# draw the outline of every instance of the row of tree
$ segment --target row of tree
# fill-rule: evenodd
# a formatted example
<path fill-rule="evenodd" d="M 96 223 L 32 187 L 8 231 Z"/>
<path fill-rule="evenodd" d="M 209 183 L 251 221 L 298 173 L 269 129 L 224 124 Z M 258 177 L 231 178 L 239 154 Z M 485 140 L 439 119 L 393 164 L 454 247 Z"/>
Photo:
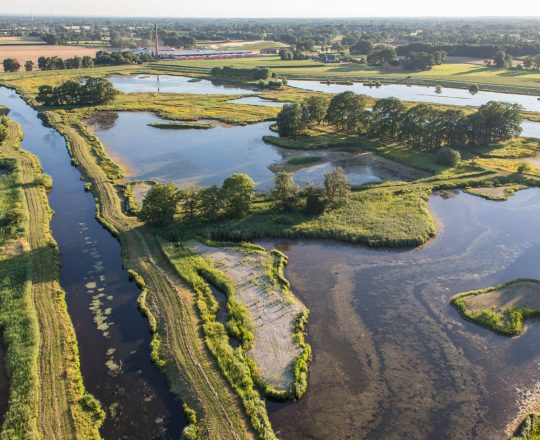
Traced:
<path fill-rule="evenodd" d="M 65 82 L 59 86 L 55 87 L 48 85 L 43 85 L 39 87 L 36 101 L 47 106 L 76 105 L 94 105 L 105 104 L 113 101 L 119 93 L 114 87 L 111 82 L 104 78 L 89 78 L 83 83 L 71 80 Z"/>
<path fill-rule="evenodd" d="M 58 70 L 69 69 L 90 68 L 96 66 L 108 66 L 133 64 L 152 61 L 153 57 L 150 55 L 139 55 L 129 51 L 119 52 L 98 51 L 95 57 L 85 56 L 81 57 L 77 56 L 71 58 L 63 59 L 57 56 L 47 57 L 42 56 L 38 58 L 38 68 L 41 70 Z M 21 64 L 15 59 L 6 57 L 3 61 L 4 72 L 16 72 L 20 70 Z M 34 67 L 34 62 L 29 59 L 24 66 L 26 71 L 32 71 Z"/>
<path fill-rule="evenodd" d="M 154 185 L 145 196 L 139 216 L 143 221 L 156 226 L 163 226 L 171 224 L 180 204 L 182 211 L 188 216 L 194 218 L 198 216 L 213 222 L 221 217 L 232 218 L 242 218 L 251 211 L 252 204 L 255 199 L 255 184 L 252 178 L 245 174 L 233 174 L 223 182 L 222 188 L 211 186 L 198 190 L 179 190 L 171 183 Z"/>
<path fill-rule="evenodd" d="M 170 183 L 154 185 L 148 192 L 144 199 L 139 215 L 140 219 L 151 225 L 161 227 L 172 224 L 177 211 L 190 219 L 200 219 L 211 222 L 226 218 L 241 218 L 248 215 L 256 198 L 255 184 L 252 178 L 245 174 L 238 173 L 225 179 L 221 188 L 214 185 L 198 189 L 178 190 L 174 184 Z M 285 172 L 276 173 L 274 186 L 270 194 L 274 209 L 281 211 L 287 211 L 303 209 L 309 214 L 319 214 L 328 209 L 334 209 L 346 203 L 349 198 L 351 190 L 350 185 L 342 167 L 336 167 L 325 174 L 324 186 L 308 184 L 301 188 L 293 179 L 292 174 Z"/>
<path fill-rule="evenodd" d="M 215 67 L 211 69 L 211 76 L 217 78 L 229 78 L 249 80 L 266 80 L 272 76 L 272 72 L 267 68 L 236 68 L 228 66 L 222 67 Z"/>
<path fill-rule="evenodd" d="M 458 109 L 441 110 L 427 104 L 420 104 L 409 108 L 397 98 L 378 99 L 372 109 L 367 108 L 369 97 L 351 92 L 336 94 L 329 102 L 321 97 L 311 97 L 303 103 L 285 105 L 277 117 L 278 132 L 282 136 L 296 136 L 302 134 L 308 128 L 323 121 L 336 127 L 337 131 L 352 134 L 361 134 L 391 140 L 397 140 L 428 149 L 433 149 L 445 146 L 456 148 L 462 148 L 468 145 L 475 146 L 483 146 L 509 139 L 521 133 L 521 117 L 522 109 L 521 105 L 493 101 L 481 106 L 476 112 L 468 114 Z"/>

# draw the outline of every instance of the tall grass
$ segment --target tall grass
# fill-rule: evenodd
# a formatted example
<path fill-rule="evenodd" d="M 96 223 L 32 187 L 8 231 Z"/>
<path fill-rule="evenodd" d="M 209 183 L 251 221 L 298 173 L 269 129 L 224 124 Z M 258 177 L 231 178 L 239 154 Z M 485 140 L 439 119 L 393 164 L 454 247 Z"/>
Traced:
<path fill-rule="evenodd" d="M 39 333 L 37 317 L 33 304 L 30 276 L 31 266 L 29 253 L 15 249 L 24 245 L 24 232 L 28 227 L 27 211 L 21 210 L 24 196 L 21 187 L 21 173 L 18 163 L 12 160 L 2 160 L 0 167 L 6 174 L 0 177 L 0 323 L 5 354 L 5 364 L 10 380 L 9 409 L 6 414 L 0 438 L 5 439 L 12 439 L 38 436 L 36 416 L 37 412 L 39 379 L 37 368 L 39 340 Z M 8 214 L 18 209 L 22 214 L 22 218 L 18 219 L 15 227 Z"/>
<path fill-rule="evenodd" d="M 395 247 L 411 247 L 421 245 L 435 235 L 435 225 L 428 208 L 429 187 L 397 192 L 384 189 L 354 192 L 346 205 L 316 216 L 310 216 L 300 211 L 277 213 L 268 202 L 258 203 L 250 215 L 244 218 L 223 220 L 212 223 L 201 223 L 183 219 L 166 231 L 166 235 L 174 240 L 188 239 L 197 236 L 220 240 L 247 241 L 266 238 L 302 238 L 331 239 L 374 246 Z"/>

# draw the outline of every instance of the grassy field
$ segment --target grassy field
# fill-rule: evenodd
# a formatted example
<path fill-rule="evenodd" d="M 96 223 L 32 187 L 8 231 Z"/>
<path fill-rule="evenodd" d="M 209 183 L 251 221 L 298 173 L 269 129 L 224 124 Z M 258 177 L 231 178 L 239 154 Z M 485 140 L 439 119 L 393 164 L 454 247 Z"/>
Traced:
<path fill-rule="evenodd" d="M 85 391 L 80 371 L 77 343 L 58 279 L 58 252 L 49 228 L 52 213 L 49 207 L 45 187 L 51 181 L 43 174 L 36 158 L 20 149 L 19 144 L 21 137 L 20 129 L 15 123 L 9 122 L 8 137 L 0 147 L 0 164 L 4 174 L 0 179 L 0 295 L 0 326 L 2 330 L 7 369 L 10 377 L 9 407 L 0 435 L 1 439 L 75 438 L 86 439 L 100 439 L 98 431 L 104 414 L 97 401 Z"/>
<path fill-rule="evenodd" d="M 203 72 L 216 66 L 229 65 L 235 67 L 248 67 L 263 66 L 272 68 L 281 76 L 291 79 L 313 79 L 320 80 L 324 78 L 343 80 L 377 80 L 385 82 L 391 82 L 428 85 L 437 84 L 458 87 L 466 87 L 471 84 L 478 84 L 481 89 L 490 90 L 509 91 L 521 89 L 525 93 L 540 94 L 540 72 L 534 71 L 503 70 L 470 64 L 446 64 L 435 66 L 432 70 L 421 72 L 391 72 L 385 71 L 378 67 L 348 63 L 338 64 L 323 64 L 314 60 L 292 61 L 282 61 L 277 55 L 251 58 L 224 60 L 206 60 L 164 61 L 159 64 L 165 65 L 180 69 L 197 69 Z"/>
<path fill-rule="evenodd" d="M 422 189 L 413 189 L 405 194 L 400 190 L 381 188 L 354 192 L 350 201 L 343 207 L 326 212 L 319 216 L 309 216 L 299 211 L 284 213 L 277 212 L 266 202 L 258 203 L 251 215 L 241 219 L 227 220 L 217 223 L 208 224 L 181 222 L 167 232 L 171 238 L 182 240 L 198 235 L 221 240 L 253 240 L 271 237 L 302 238 L 319 238 L 332 239 L 375 246 L 401 247 L 416 246 L 424 243 L 435 235 L 435 226 L 427 205 L 428 192 Z"/>

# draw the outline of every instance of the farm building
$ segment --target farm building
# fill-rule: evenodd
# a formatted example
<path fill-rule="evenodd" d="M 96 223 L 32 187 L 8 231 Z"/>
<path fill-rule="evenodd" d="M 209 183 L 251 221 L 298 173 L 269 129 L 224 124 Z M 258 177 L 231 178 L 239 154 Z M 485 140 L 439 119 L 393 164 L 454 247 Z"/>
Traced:
<path fill-rule="evenodd" d="M 252 56 L 251 51 L 245 50 L 231 50 L 223 51 L 207 49 L 178 50 L 170 48 L 159 48 L 159 57 L 163 59 L 176 59 L 180 60 L 183 59 L 187 60 L 192 59 L 213 59 L 236 58 L 247 57 Z M 133 52 L 140 55 L 142 54 L 147 55 L 154 55 L 154 48 L 145 48 L 143 49 L 134 49 Z"/>

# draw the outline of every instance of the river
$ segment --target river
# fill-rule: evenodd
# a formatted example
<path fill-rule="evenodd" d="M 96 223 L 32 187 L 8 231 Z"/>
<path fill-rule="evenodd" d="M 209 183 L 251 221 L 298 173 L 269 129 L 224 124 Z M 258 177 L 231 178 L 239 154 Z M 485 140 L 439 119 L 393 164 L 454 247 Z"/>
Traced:
<path fill-rule="evenodd" d="M 138 287 L 128 281 L 128 276 L 122 267 L 120 244 L 95 219 L 95 201 L 90 193 L 85 193 L 79 171 L 71 165 L 65 141 L 55 130 L 45 127 L 35 111 L 11 90 L 0 86 L 0 102 L 10 108 L 9 117 L 20 124 L 24 134 L 23 147 L 38 157 L 46 173 L 53 177 L 53 190 L 49 195 L 49 202 L 55 213 L 51 222 L 51 229 L 60 251 L 60 282 L 66 293 L 66 303 L 76 331 L 85 386 L 102 404 L 107 413 L 107 418 L 101 432 L 105 439 L 178 439 L 186 423 L 181 404 L 170 392 L 166 379 L 151 362 L 149 351 L 150 335 L 147 321 L 137 309 Z"/>
<path fill-rule="evenodd" d="M 492 202 L 461 192 L 448 197 L 433 196 L 430 207 L 443 226 L 435 240 L 422 248 L 410 250 L 382 250 L 329 242 L 299 241 L 264 242 L 267 247 L 277 246 L 290 257 L 285 276 L 291 281 L 293 292 L 300 297 L 311 311 L 308 329 L 314 355 L 307 394 L 296 404 L 272 404 L 271 420 L 281 439 L 451 439 L 506 440 L 505 427 L 516 418 L 528 390 L 539 395 L 540 385 L 540 321 L 529 321 L 524 335 L 516 338 L 503 337 L 463 320 L 449 304 L 450 297 L 460 292 L 496 285 L 519 277 L 540 278 L 540 268 L 537 263 L 540 257 L 540 189 L 530 189 L 518 193 L 507 202 Z"/>

